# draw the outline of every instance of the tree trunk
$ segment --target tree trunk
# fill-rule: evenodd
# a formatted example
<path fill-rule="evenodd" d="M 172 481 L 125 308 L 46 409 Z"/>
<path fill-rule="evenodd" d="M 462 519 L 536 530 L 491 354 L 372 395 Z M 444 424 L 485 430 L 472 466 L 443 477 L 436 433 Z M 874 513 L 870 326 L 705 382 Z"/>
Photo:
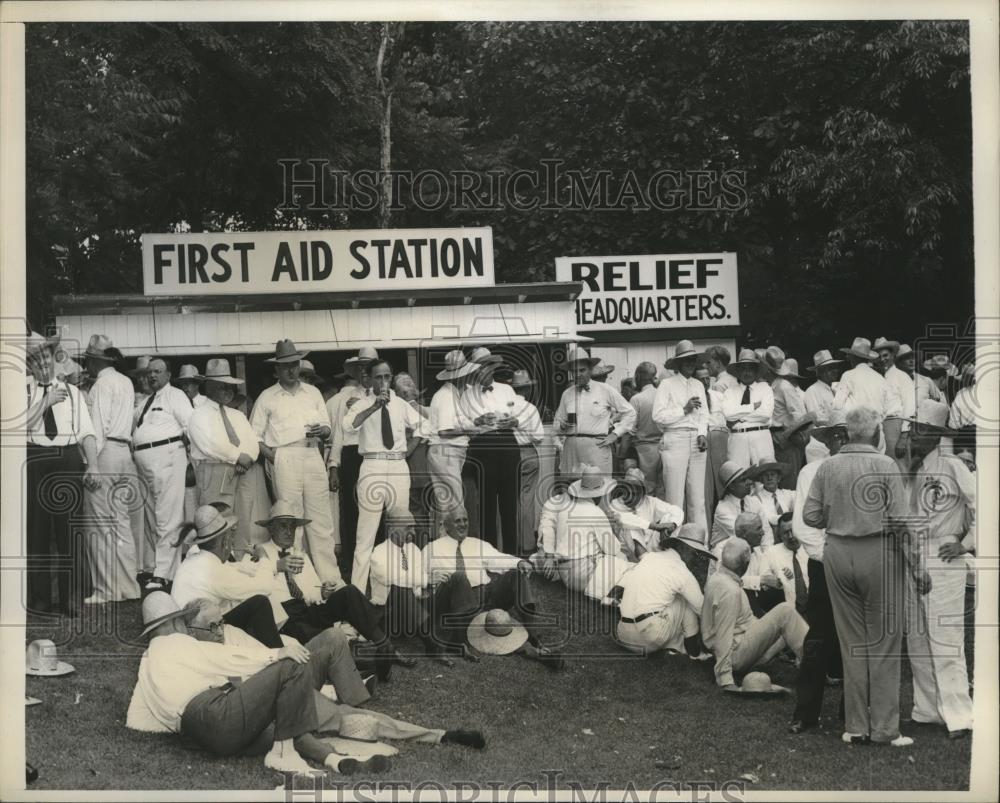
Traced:
<path fill-rule="evenodd" d="M 380 127 L 380 166 L 381 186 L 378 224 L 380 228 L 389 228 L 391 223 L 391 208 L 393 204 L 391 171 L 391 157 L 392 135 L 391 126 L 394 66 L 398 61 L 398 40 L 402 37 L 404 23 L 387 23 L 382 24 L 381 39 L 376 64 L 376 77 L 379 87 L 382 101 Z"/>

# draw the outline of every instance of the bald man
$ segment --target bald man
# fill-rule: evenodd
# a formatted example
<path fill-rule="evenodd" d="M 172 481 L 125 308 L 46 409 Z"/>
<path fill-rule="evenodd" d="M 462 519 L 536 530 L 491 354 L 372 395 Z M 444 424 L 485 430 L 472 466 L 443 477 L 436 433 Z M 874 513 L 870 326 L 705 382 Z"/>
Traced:
<path fill-rule="evenodd" d="M 701 620 L 701 633 L 705 646 L 715 654 L 715 673 L 717 684 L 724 689 L 736 689 L 734 674 L 744 674 L 760 664 L 765 664 L 788 646 L 800 660 L 808 626 L 791 603 L 782 602 L 761 618 L 755 618 L 740 581 L 750 565 L 751 551 L 750 543 L 738 538 L 731 538 L 724 543 L 721 554 L 721 566 L 706 582 Z"/>

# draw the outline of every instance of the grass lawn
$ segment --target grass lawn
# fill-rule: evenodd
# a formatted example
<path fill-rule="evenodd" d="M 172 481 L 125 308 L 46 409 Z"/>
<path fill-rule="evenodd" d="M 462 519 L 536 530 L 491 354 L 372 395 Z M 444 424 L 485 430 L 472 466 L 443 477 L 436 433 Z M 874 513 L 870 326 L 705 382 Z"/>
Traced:
<path fill-rule="evenodd" d="M 382 685 L 368 707 L 433 727 L 471 727 L 483 729 L 489 746 L 483 752 L 457 747 L 399 743 L 400 751 L 388 773 L 363 780 L 451 785 L 462 781 L 506 787 L 533 782 L 543 792 L 553 777 L 560 787 L 648 789 L 670 781 L 725 783 L 749 772 L 759 777 L 754 790 L 967 790 L 971 740 L 949 741 L 943 728 L 902 726 L 917 742 L 909 749 L 842 745 L 836 715 L 840 689 L 828 689 L 820 730 L 797 736 L 785 733 L 793 704 L 792 697 L 764 701 L 732 698 L 714 687 L 711 663 L 695 663 L 682 656 L 656 656 L 644 660 L 627 655 L 611 640 L 611 613 L 586 604 L 570 612 L 563 587 L 534 579 L 546 610 L 564 624 L 552 626 L 552 640 L 564 634 L 568 668 L 558 673 L 518 656 L 484 656 L 481 665 L 460 664 L 450 670 L 424 659 L 412 671 L 395 667 L 391 683 Z M 138 602 L 91 611 L 73 622 L 28 621 L 28 639 L 51 638 L 77 673 L 61 678 L 27 677 L 27 693 L 44 701 L 27 710 L 26 752 L 41 776 L 31 789 L 224 789 L 273 790 L 282 776 L 264 768 L 261 758 L 218 759 L 182 748 L 176 736 L 135 733 L 123 725 L 143 646 L 132 641 L 141 629 Z M 768 669 L 776 683 L 793 684 L 795 667 L 778 659 Z M 908 666 L 904 659 L 901 713 L 908 718 L 912 696 Z M 328 787 L 347 782 L 342 776 L 327 775 Z"/>

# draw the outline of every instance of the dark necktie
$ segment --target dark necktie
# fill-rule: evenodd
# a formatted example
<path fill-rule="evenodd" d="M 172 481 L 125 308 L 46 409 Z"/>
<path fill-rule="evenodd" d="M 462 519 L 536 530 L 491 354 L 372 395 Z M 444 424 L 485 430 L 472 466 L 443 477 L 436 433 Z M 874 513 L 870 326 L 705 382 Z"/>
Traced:
<path fill-rule="evenodd" d="M 590 384 L 588 383 L 580 387 L 580 392 L 589 392 L 590 390 Z"/>
<path fill-rule="evenodd" d="M 745 512 L 745 497 L 741 498 L 740 499 L 740 510 L 741 512 Z"/>
<path fill-rule="evenodd" d="M 804 615 L 807 600 L 808 592 L 797 553 L 793 553 L 792 558 L 795 592 L 795 605 L 796 609 L 799 613 Z"/>
<path fill-rule="evenodd" d="M 144 419 L 152 404 L 156 394 L 154 393 L 150 395 L 150 396 L 142 410 L 136 425 L 136 429 L 139 429 L 142 425 Z"/>
<path fill-rule="evenodd" d="M 778 516 L 781 516 L 784 512 L 775 492 L 772 496 L 774 503 L 776 512 Z"/>
<path fill-rule="evenodd" d="M 193 400 L 192 398 L 187 396 L 187 394 L 185 394 L 185 396 L 188 400 L 190 405 L 192 408 L 194 407 Z"/>
<path fill-rule="evenodd" d="M 746 385 L 744 391 L 741 403 L 743 405 L 747 405 L 751 403 L 750 386 Z"/>
<path fill-rule="evenodd" d="M 392 450 L 394 445 L 394 436 L 389 412 L 387 406 L 381 407 L 381 431 L 383 444 L 386 450 Z"/>
<path fill-rule="evenodd" d="M 483 386 L 483 392 L 493 392 L 494 388 L 492 384 L 487 386 Z"/>
<path fill-rule="evenodd" d="M 229 419 L 227 414 L 225 405 L 220 404 L 219 407 L 223 423 L 228 439 L 233 446 L 239 446 L 239 440 Z"/>
<path fill-rule="evenodd" d="M 58 434 L 58 428 L 55 419 L 53 405 L 46 408 L 43 414 L 44 430 L 47 438 L 51 440 L 56 438 Z M 43 395 L 43 399 L 48 395 L 51 385 L 40 385 Z"/>
<path fill-rule="evenodd" d="M 285 577 L 289 592 L 294 599 L 303 599 L 303 593 L 291 573 L 287 571 L 285 573 Z M 289 550 L 285 549 L 279 549 L 279 558 L 284 558 L 289 554 Z"/>
<path fill-rule="evenodd" d="M 400 550 L 401 564 L 403 572 L 408 572 L 409 568 L 408 560 L 406 554 L 405 545 L 399 546 Z"/>
<path fill-rule="evenodd" d="M 461 548 L 461 542 L 458 542 L 456 548 L 456 573 L 462 575 L 466 575 L 466 567 L 464 557 Z"/>

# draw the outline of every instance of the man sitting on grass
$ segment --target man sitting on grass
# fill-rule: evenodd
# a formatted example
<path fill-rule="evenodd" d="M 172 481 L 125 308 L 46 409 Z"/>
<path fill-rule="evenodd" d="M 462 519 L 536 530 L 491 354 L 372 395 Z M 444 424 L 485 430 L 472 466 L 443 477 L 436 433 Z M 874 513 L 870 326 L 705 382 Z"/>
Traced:
<path fill-rule="evenodd" d="M 715 672 L 717 683 L 721 688 L 736 689 L 733 673 L 746 673 L 756 665 L 766 663 L 777 655 L 787 646 L 801 659 L 808 626 L 791 603 L 782 602 L 761 618 L 755 618 L 740 581 L 750 562 L 751 546 L 740 539 L 730 539 L 723 547 L 720 567 L 708 580 L 705 590 L 701 621 L 701 632 L 705 644 L 715 655 Z"/>
<path fill-rule="evenodd" d="M 220 608 L 215 603 L 200 601 L 181 610 L 167 593 L 153 592 L 143 602 L 144 635 L 149 634 L 150 645 L 142 656 L 125 726 L 145 732 L 173 732 L 217 756 L 251 755 L 266 751 L 264 765 L 279 772 L 314 773 L 306 758 L 338 773 L 381 772 L 389 768 L 389 760 L 380 754 L 363 761 L 337 754 L 317 734 L 338 731 L 341 719 L 349 714 L 364 714 L 376 720 L 378 737 L 485 747 L 485 741 L 478 731 L 443 731 L 400 722 L 385 715 L 351 707 L 366 701 L 370 695 L 355 668 L 346 636 L 338 630 L 327 629 L 307 644 L 269 649 L 247 637 L 238 645 L 224 643 Z M 343 705 L 330 700 L 317 690 L 330 682 Z"/>
<path fill-rule="evenodd" d="M 715 573 L 722 564 L 721 559 L 725 545 L 735 541 L 745 541 L 751 548 L 749 565 L 742 577 L 741 582 L 755 615 L 762 615 L 784 599 L 780 580 L 769 569 L 765 559 L 770 547 L 763 545 L 764 533 L 760 517 L 755 513 L 742 513 L 737 516 L 734 528 L 736 534 L 715 545 L 712 551 L 717 560 L 709 568 L 709 576 Z"/>

